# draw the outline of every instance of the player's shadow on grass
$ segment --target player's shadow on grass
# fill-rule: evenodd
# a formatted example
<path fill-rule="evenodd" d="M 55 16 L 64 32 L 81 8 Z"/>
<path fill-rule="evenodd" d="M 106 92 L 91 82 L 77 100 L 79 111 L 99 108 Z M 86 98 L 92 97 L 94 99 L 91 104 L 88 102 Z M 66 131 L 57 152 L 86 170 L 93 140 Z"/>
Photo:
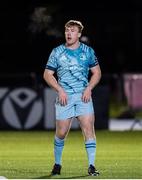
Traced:
<path fill-rule="evenodd" d="M 58 179 L 74 179 L 85 178 L 89 176 L 89 175 L 78 176 L 64 177 L 61 178 L 59 174 L 59 176 L 56 176 L 49 174 L 49 175 L 35 178 L 38 179 L 55 179 L 55 176 L 57 180 Z"/>

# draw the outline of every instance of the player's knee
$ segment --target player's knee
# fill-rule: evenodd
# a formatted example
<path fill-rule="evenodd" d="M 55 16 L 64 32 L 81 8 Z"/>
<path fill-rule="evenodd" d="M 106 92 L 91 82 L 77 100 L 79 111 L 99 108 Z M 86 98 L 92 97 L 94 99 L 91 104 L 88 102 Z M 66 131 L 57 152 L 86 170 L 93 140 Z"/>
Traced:
<path fill-rule="evenodd" d="M 85 133 L 88 134 L 93 133 L 93 128 L 91 126 L 87 126 L 83 128 Z"/>
<path fill-rule="evenodd" d="M 60 130 L 56 133 L 57 135 L 60 139 L 64 139 L 66 136 L 67 132 L 63 130 Z"/>
<path fill-rule="evenodd" d="M 93 139 L 95 135 L 94 131 L 91 127 L 91 130 L 90 128 L 86 128 L 83 130 L 84 132 L 85 139 L 91 139 L 89 138 Z"/>

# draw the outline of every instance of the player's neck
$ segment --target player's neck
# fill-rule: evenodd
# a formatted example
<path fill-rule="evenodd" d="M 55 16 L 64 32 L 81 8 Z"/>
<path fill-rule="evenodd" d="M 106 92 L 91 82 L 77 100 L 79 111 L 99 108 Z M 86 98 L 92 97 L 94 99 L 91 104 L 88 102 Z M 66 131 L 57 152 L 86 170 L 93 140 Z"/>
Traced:
<path fill-rule="evenodd" d="M 72 44 L 65 43 L 67 44 L 64 45 L 68 48 L 73 50 L 78 48 L 80 46 L 80 42 L 78 41 Z"/>

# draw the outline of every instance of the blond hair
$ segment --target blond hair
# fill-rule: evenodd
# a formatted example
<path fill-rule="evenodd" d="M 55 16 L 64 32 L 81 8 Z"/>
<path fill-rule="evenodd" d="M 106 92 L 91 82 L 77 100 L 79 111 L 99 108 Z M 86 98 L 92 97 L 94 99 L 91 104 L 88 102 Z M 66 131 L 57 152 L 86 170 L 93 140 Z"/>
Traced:
<path fill-rule="evenodd" d="M 77 26 L 79 29 L 80 34 L 81 33 L 84 27 L 80 21 L 74 20 L 69 20 L 67 23 L 66 21 L 65 28 L 68 27 L 73 26 Z"/>

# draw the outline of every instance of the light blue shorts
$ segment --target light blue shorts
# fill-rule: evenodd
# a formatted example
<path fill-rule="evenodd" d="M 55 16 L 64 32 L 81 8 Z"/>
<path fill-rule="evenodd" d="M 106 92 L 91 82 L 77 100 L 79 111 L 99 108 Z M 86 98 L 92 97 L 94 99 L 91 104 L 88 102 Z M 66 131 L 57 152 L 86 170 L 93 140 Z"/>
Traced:
<path fill-rule="evenodd" d="M 82 93 L 75 93 L 77 94 L 68 95 L 68 98 L 67 105 L 64 106 L 60 105 L 58 97 L 57 96 L 55 106 L 56 116 L 56 120 L 65 120 L 73 117 L 77 117 L 81 115 L 93 114 L 94 113 L 94 109 L 92 101 L 92 97 L 91 100 L 87 103 L 83 102 L 81 98 L 82 97 Z"/>

